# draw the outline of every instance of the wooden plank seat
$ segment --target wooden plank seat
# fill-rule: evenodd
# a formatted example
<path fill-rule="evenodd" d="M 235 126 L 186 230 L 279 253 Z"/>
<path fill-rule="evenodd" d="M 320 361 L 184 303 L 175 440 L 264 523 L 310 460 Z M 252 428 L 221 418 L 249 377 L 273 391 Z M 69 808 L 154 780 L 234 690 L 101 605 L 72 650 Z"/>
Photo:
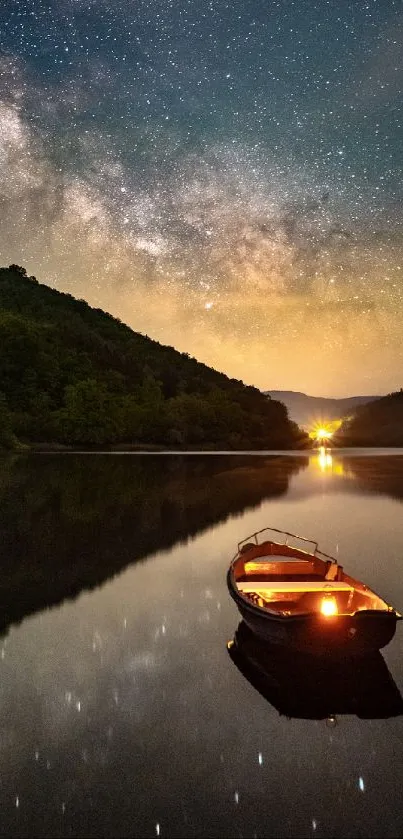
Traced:
<path fill-rule="evenodd" d="M 350 585 L 340 581 L 330 581 L 326 580 L 320 581 L 274 581 L 263 581 L 256 580 L 249 582 L 238 581 L 237 585 L 238 589 L 241 593 L 272 593 L 293 592 L 297 593 L 301 592 L 318 591 L 326 593 L 332 593 L 336 591 L 352 591 L 355 589 Z"/>
<path fill-rule="evenodd" d="M 277 575 L 291 577 L 300 577 L 307 580 L 310 577 L 329 580 L 338 580 L 341 578 L 343 571 L 342 567 L 335 563 L 318 560 L 292 560 L 281 557 L 277 557 L 273 560 L 268 557 L 263 557 L 256 560 L 246 562 L 243 569 L 243 573 L 238 573 L 238 579 L 257 576 L 264 579 L 269 575 Z"/>
<path fill-rule="evenodd" d="M 327 566 L 322 562 L 318 562 L 303 560 L 294 560 L 281 557 L 276 557 L 272 559 L 268 557 L 263 557 L 257 560 L 247 561 L 244 567 L 245 573 L 250 574 L 268 573 L 301 574 L 318 571 L 324 576 Z"/>

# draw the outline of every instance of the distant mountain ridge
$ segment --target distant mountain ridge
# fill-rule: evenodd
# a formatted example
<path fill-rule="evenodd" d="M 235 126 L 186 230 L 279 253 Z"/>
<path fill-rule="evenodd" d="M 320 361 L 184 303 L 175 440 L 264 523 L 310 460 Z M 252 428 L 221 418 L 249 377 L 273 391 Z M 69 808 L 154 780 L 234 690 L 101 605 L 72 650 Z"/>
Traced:
<path fill-rule="evenodd" d="M 340 419 L 349 416 L 355 411 L 357 407 L 374 401 L 381 397 L 376 395 L 359 396 L 355 396 L 344 398 L 330 398 L 310 396 L 301 392 L 275 390 L 265 391 L 265 394 L 276 400 L 281 402 L 287 407 L 290 419 L 297 423 L 299 426 L 309 427 L 315 422 Z"/>

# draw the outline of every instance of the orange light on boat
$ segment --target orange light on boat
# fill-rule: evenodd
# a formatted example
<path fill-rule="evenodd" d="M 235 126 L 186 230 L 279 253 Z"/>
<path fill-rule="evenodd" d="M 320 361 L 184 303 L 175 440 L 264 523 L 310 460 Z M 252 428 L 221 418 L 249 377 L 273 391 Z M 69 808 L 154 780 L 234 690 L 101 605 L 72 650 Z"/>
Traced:
<path fill-rule="evenodd" d="M 336 599 L 333 597 L 326 596 L 322 600 L 320 609 L 323 616 L 330 617 L 338 614 L 338 611 Z"/>

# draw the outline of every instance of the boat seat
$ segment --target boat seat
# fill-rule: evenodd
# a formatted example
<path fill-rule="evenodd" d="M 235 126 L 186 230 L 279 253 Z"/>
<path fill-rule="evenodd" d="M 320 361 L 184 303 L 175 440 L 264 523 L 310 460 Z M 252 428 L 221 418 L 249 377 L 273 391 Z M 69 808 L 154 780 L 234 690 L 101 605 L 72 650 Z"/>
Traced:
<path fill-rule="evenodd" d="M 236 578 L 237 583 L 242 582 L 250 582 L 256 579 L 260 582 L 263 582 L 268 584 L 272 582 L 284 582 L 284 573 L 279 574 L 261 574 L 259 577 L 249 574 L 242 575 Z M 304 581 L 308 582 L 317 581 L 326 582 L 323 574 L 301 573 L 296 574 L 287 574 L 287 582 L 291 582 Z"/>
<path fill-rule="evenodd" d="M 331 592 L 338 591 L 354 591 L 353 587 L 346 583 L 339 581 L 330 581 L 326 580 L 318 581 L 296 581 L 290 582 L 270 581 L 272 582 L 255 580 L 252 582 L 245 582 L 239 581 L 236 586 L 241 593 L 263 592 L 261 593 L 293 592 L 300 593 L 311 591 Z"/>
<path fill-rule="evenodd" d="M 327 566 L 322 562 L 315 562 L 315 560 L 310 560 L 290 559 L 286 557 L 277 556 L 275 557 L 261 557 L 257 560 L 247 561 L 244 566 L 244 572 L 248 575 L 254 575 L 263 576 L 267 574 L 272 575 L 276 574 L 285 575 L 308 575 L 319 574 L 322 579 L 327 571 Z"/>

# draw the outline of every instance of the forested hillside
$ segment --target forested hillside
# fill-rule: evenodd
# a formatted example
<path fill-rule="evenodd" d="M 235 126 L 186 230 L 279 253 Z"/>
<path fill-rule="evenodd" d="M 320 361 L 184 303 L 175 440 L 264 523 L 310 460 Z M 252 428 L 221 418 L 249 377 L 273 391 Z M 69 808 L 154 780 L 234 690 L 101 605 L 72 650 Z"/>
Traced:
<path fill-rule="evenodd" d="M 305 441 L 304 435 L 289 419 L 284 405 L 263 395 L 259 390 L 227 377 L 189 357 L 133 331 L 117 319 L 99 309 L 91 308 L 87 303 L 38 283 L 35 277 L 28 277 L 24 268 L 14 265 L 0 270 L 0 445 L 11 448 L 19 443 L 34 444 L 42 443 L 100 447 L 122 443 L 180 448 L 187 447 L 241 449 L 293 448 Z"/>
<path fill-rule="evenodd" d="M 336 441 L 338 445 L 349 446 L 393 446 L 398 447 L 403 446 L 403 388 L 382 398 L 358 408 L 351 419 L 343 424 L 337 435 Z"/>

